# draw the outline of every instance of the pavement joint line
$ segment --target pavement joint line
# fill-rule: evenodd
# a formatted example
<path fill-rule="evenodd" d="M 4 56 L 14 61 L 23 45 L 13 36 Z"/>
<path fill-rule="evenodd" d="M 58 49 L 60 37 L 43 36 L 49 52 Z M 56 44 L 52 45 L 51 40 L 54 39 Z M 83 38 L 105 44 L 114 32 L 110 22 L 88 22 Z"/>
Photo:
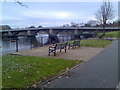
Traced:
<path fill-rule="evenodd" d="M 61 73 L 54 76 L 50 78 L 44 82 L 40 83 L 33 87 L 34 88 L 39 88 L 37 87 L 41 88 L 45 88 L 43 86 L 49 82 L 51 82 L 53 80 L 57 79 L 57 78 L 66 74 L 72 70 L 78 67 L 83 65 L 84 64 L 88 62 L 89 61 L 85 61 L 81 63 L 76 65 L 77 66 L 72 67 L 69 69 Z"/>

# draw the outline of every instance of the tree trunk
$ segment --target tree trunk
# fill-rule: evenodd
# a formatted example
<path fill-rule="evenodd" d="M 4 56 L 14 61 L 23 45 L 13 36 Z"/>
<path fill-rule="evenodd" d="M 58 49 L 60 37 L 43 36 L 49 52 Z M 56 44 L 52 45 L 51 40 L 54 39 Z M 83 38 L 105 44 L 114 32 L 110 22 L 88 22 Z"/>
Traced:
<path fill-rule="evenodd" d="M 105 34 L 105 25 L 103 25 L 103 34 Z"/>
<path fill-rule="evenodd" d="M 106 22 L 103 22 L 103 35 L 105 35 L 105 32 Z"/>
<path fill-rule="evenodd" d="M 99 35 L 99 39 L 103 38 L 103 37 L 105 34 L 105 26 L 107 25 L 103 24 L 102 26 L 103 30 L 103 33 L 100 37 Z"/>

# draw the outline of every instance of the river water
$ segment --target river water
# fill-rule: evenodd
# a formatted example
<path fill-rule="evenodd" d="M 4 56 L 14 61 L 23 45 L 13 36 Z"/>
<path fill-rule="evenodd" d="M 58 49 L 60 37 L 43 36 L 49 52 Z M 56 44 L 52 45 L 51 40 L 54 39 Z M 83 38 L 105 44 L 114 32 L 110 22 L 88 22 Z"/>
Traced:
<path fill-rule="evenodd" d="M 5 39 L 5 38 L 0 39 L 0 43 L 1 47 L 0 46 L 1 51 L 0 49 L 0 54 L 6 54 L 11 53 L 16 51 L 18 47 L 18 51 L 25 50 L 37 47 L 43 46 L 47 44 L 49 44 L 48 41 L 48 36 L 49 38 L 48 34 L 38 34 L 37 36 L 33 38 L 24 36 L 18 37 L 18 43 L 17 45 L 16 40 L 13 39 L 15 38 L 9 38 Z M 72 40 L 75 38 L 71 35 L 66 35 L 62 34 L 61 36 L 60 34 L 58 35 L 57 36 L 60 43 L 65 42 L 67 42 Z"/>

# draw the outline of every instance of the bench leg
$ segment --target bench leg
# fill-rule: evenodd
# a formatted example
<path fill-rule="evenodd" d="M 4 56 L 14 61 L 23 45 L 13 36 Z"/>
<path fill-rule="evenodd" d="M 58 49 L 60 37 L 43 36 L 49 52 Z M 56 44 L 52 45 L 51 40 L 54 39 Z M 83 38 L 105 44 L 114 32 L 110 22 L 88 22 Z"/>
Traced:
<path fill-rule="evenodd" d="M 48 55 L 49 57 L 50 55 L 50 50 Z"/>
<path fill-rule="evenodd" d="M 66 49 L 65 47 L 65 51 L 66 53 Z"/>
<path fill-rule="evenodd" d="M 70 46 L 68 46 L 68 49 L 70 49 Z"/>
<path fill-rule="evenodd" d="M 74 49 L 74 46 L 71 47 Z"/>
<path fill-rule="evenodd" d="M 60 51 L 61 53 L 61 48 Z"/>
<path fill-rule="evenodd" d="M 68 45 L 68 49 L 70 49 L 70 45 Z"/>
<path fill-rule="evenodd" d="M 47 55 L 50 56 L 50 53 Z"/>
<path fill-rule="evenodd" d="M 54 56 L 56 56 L 56 52 L 54 52 Z"/>

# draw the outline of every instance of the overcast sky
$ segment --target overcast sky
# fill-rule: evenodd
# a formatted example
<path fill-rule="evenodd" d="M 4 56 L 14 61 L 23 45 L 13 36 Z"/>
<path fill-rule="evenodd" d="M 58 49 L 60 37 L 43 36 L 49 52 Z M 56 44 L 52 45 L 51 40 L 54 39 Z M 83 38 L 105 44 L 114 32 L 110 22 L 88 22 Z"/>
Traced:
<path fill-rule="evenodd" d="M 71 22 L 84 23 L 91 19 L 95 19 L 95 13 L 102 3 L 103 2 L 23 2 L 23 4 L 28 6 L 28 8 L 23 7 L 18 4 L 14 2 L 3 2 L 2 5 L 2 14 L 0 14 L 0 16 L 2 20 L 2 24 L 8 25 L 12 27 L 13 28 L 18 28 L 28 27 L 33 25 L 37 27 L 37 26 L 41 25 L 45 27 L 54 26 L 63 26 L 61 25 L 69 23 Z M 118 7 L 118 3 L 116 2 L 114 2 L 113 5 L 115 12 L 116 10 L 115 19 L 117 19 Z"/>

